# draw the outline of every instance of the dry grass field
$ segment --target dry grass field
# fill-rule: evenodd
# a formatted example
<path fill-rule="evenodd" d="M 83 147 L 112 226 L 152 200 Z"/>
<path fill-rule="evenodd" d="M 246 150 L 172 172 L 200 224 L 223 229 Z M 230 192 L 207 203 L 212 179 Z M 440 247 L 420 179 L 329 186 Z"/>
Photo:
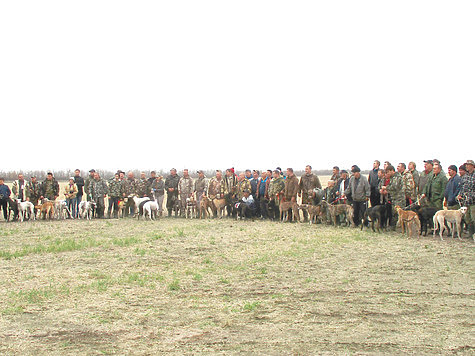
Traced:
<path fill-rule="evenodd" d="M 0 223 L 0 355 L 40 355 L 155 354 L 164 353 L 187 354 L 204 353 L 317 354 L 473 354 L 475 350 L 474 330 L 475 280 L 473 240 L 443 240 L 430 237 L 408 239 L 397 233 L 376 234 L 348 228 L 257 221 L 247 222 L 229 220 L 187 220 L 171 218 L 158 221 L 112 220 Z"/>

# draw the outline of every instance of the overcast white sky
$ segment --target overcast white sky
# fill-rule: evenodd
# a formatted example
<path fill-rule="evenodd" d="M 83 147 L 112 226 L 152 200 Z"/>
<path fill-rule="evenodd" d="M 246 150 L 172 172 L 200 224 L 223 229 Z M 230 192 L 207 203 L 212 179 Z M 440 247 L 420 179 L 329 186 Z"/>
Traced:
<path fill-rule="evenodd" d="M 0 6 L 0 114 L 2 129 L 0 170 L 19 169 L 110 169 L 229 168 L 302 168 L 308 163 L 319 169 L 356 164 L 368 170 L 375 159 L 397 162 L 415 160 L 421 169 L 424 158 L 439 158 L 444 166 L 474 158 L 473 139 L 475 104 L 475 1 L 222 1 L 2 1 Z"/>

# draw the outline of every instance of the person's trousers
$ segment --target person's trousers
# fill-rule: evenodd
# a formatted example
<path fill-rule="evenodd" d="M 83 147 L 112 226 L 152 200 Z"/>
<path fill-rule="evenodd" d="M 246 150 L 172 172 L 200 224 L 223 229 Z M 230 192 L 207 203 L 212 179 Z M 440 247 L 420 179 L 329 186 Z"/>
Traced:
<path fill-rule="evenodd" d="M 108 202 L 108 216 L 109 218 L 111 217 L 112 207 L 114 210 L 114 218 L 118 218 L 119 200 L 121 198 L 117 197 L 109 197 Z"/>
<path fill-rule="evenodd" d="M 78 217 L 79 211 L 79 206 L 82 200 L 83 194 L 77 194 L 76 197 L 76 215 L 72 215 L 76 218 Z"/>
<path fill-rule="evenodd" d="M 104 217 L 105 205 L 104 196 L 101 196 L 94 198 L 94 200 L 96 204 L 96 217 L 98 218 L 102 218 Z"/>
<path fill-rule="evenodd" d="M 160 195 L 155 193 L 154 195 L 155 197 L 155 201 L 157 202 L 159 210 L 159 213 L 162 214 L 163 208 L 164 194 L 162 194 Z"/>
<path fill-rule="evenodd" d="M 8 220 L 8 200 L 4 199 L 2 199 L 1 201 L 0 199 L 0 204 L 1 208 L 3 211 L 4 219 L 7 220 Z"/>
<path fill-rule="evenodd" d="M 354 215 L 353 220 L 356 226 L 360 226 L 359 225 L 361 222 L 363 217 L 366 210 L 366 201 L 361 202 L 357 201 L 353 201 L 353 203 Z"/>
<path fill-rule="evenodd" d="M 268 201 L 266 198 L 262 197 L 259 200 L 259 204 L 261 217 L 265 219 L 269 218 L 268 211 Z"/>
<path fill-rule="evenodd" d="M 75 218 L 77 217 L 77 197 L 70 199 L 66 199 L 68 208 L 70 210 L 71 214 L 72 217 Z"/>

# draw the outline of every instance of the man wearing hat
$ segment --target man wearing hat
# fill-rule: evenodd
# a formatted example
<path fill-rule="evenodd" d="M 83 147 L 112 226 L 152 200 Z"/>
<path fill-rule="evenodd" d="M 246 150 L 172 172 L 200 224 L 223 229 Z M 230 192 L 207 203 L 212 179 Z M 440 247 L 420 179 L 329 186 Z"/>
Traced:
<path fill-rule="evenodd" d="M 345 195 L 352 197 L 354 212 L 354 217 L 353 217 L 355 225 L 358 226 L 360 223 L 366 209 L 367 202 L 371 195 L 371 189 L 368 180 L 361 178 L 360 168 L 356 165 L 354 165 L 351 171 L 353 174 L 350 179 L 347 187 L 345 190 Z"/>
<path fill-rule="evenodd" d="M 465 216 L 465 220 L 469 227 L 469 232 L 470 236 L 474 236 L 475 230 L 475 162 L 472 160 L 467 160 L 465 165 L 467 172 L 462 178 L 461 182 L 461 186 L 460 193 L 458 198 L 463 200 L 463 205 L 467 207 L 467 212 Z"/>
<path fill-rule="evenodd" d="M 450 165 L 448 169 L 449 178 L 445 189 L 444 196 L 445 199 L 444 204 L 445 207 L 450 210 L 456 210 L 460 208 L 460 206 L 456 198 L 460 192 L 460 187 L 461 179 L 457 172 L 457 167 L 454 165 Z"/>

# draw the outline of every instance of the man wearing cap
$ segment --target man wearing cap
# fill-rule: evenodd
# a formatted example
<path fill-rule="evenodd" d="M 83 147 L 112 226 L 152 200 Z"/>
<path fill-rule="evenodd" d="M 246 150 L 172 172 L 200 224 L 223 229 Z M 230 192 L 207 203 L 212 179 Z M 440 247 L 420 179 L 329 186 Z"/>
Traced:
<path fill-rule="evenodd" d="M 26 200 L 31 202 L 34 206 L 38 206 L 38 200 L 40 199 L 41 195 L 41 186 L 39 182 L 38 183 L 37 178 L 36 176 L 32 176 L 30 181 L 27 185 L 25 191 L 26 196 Z"/>
<path fill-rule="evenodd" d="M 443 206 L 444 194 L 447 183 L 447 179 L 445 175 L 442 171 L 440 164 L 434 162 L 433 166 L 432 173 L 424 187 L 421 198 L 423 202 L 425 197 L 429 207 L 437 208 L 438 210 L 442 210 Z"/>
<path fill-rule="evenodd" d="M 232 197 L 235 195 L 237 186 L 237 178 L 235 174 L 234 173 L 234 168 L 229 168 L 231 169 L 227 169 L 225 174 L 224 181 L 226 193 L 225 195 L 226 203 L 226 209 L 229 217 L 232 213 L 232 204 L 233 206 Z"/>
<path fill-rule="evenodd" d="M 209 182 L 208 188 L 208 192 L 207 194 L 210 200 L 212 201 L 215 199 L 224 199 L 226 192 L 224 181 L 221 170 L 216 170 L 216 176 L 212 178 Z M 217 210 L 214 205 L 213 203 L 211 207 L 213 211 L 214 217 L 217 217 Z"/>
<path fill-rule="evenodd" d="M 431 160 L 425 160 L 424 163 L 424 170 L 420 174 L 418 188 L 418 192 L 419 194 L 423 194 L 425 186 L 432 175 L 433 165 L 433 161 Z M 422 205 L 425 202 L 421 202 Z"/>
<path fill-rule="evenodd" d="M 120 179 L 120 175 L 117 171 L 114 176 L 114 177 L 109 180 L 108 185 L 108 193 L 109 197 L 108 202 L 109 202 L 108 207 L 107 216 L 110 220 L 111 217 L 112 207 L 114 211 L 114 218 L 119 218 L 118 213 L 119 205 L 119 201 L 123 196 L 124 190 L 123 192 L 124 186 L 123 182 Z"/>
<path fill-rule="evenodd" d="M 109 191 L 106 181 L 101 178 L 98 172 L 94 172 L 94 179 L 90 181 L 89 188 L 89 192 L 88 192 L 92 199 L 96 204 L 96 218 L 104 218 L 105 206 L 105 198 Z"/>
<path fill-rule="evenodd" d="M 464 204 L 468 208 L 465 216 L 465 220 L 468 224 L 469 230 L 469 235 L 475 237 L 475 173 L 475 164 L 473 160 L 467 160 L 465 165 L 467 172 L 462 178 L 459 199 L 462 199 Z"/>
<path fill-rule="evenodd" d="M 84 188 L 84 190 L 86 194 L 86 199 L 87 201 L 91 201 L 92 198 L 91 197 L 89 194 L 89 189 L 91 182 L 94 178 L 95 170 L 93 169 L 92 168 L 89 172 L 89 176 L 85 179 Z"/>
<path fill-rule="evenodd" d="M 24 179 L 24 176 L 21 172 L 18 176 L 18 179 L 13 182 L 11 191 L 12 191 L 14 199 L 18 199 L 22 202 L 26 201 L 26 198 L 25 189 L 28 182 Z"/>
<path fill-rule="evenodd" d="M 177 170 L 173 167 L 170 171 L 170 175 L 168 175 L 165 181 L 165 187 L 167 194 L 167 201 L 166 205 L 168 212 L 168 217 L 171 217 L 174 203 L 178 198 L 178 184 L 180 180 L 181 177 L 177 174 Z"/>
<path fill-rule="evenodd" d="M 43 182 L 41 186 L 41 194 L 40 199 L 47 198 L 48 200 L 55 201 L 56 199 L 59 195 L 59 185 L 55 178 L 54 179 L 53 174 L 52 172 L 48 172 L 46 178 Z"/>
<path fill-rule="evenodd" d="M 456 198 L 459 195 L 461 186 L 461 177 L 457 173 L 457 167 L 454 165 L 450 165 L 448 169 L 449 178 L 445 189 L 444 195 L 445 199 L 444 204 L 449 210 L 457 210 L 460 206 Z"/>
<path fill-rule="evenodd" d="M 270 181 L 268 191 L 269 198 L 270 218 L 273 220 L 280 220 L 280 212 L 279 208 L 280 202 L 282 195 L 282 193 L 285 187 L 285 181 L 278 170 L 273 170 L 273 179 Z"/>
<path fill-rule="evenodd" d="M 208 188 L 208 180 L 205 175 L 202 169 L 197 171 L 199 177 L 195 180 L 194 185 L 194 191 L 196 194 L 196 200 L 198 209 L 198 218 L 201 218 L 200 213 L 200 209 L 199 209 L 201 201 L 203 197 L 206 193 Z"/>
<path fill-rule="evenodd" d="M 414 181 L 414 189 L 413 196 L 414 196 L 416 200 L 419 193 L 418 189 L 419 187 L 420 175 L 416 168 L 416 163 L 412 161 L 408 163 L 408 172 L 411 173 Z"/>
<path fill-rule="evenodd" d="M 361 178 L 360 168 L 356 165 L 351 169 L 353 174 L 349 181 L 348 187 L 346 188 L 345 193 L 346 196 L 351 196 L 353 204 L 354 211 L 354 215 L 353 219 L 356 226 L 359 225 L 364 215 L 366 209 L 367 203 L 371 195 L 371 189 L 368 180 Z"/>
<path fill-rule="evenodd" d="M 250 190 L 246 189 L 243 192 L 243 197 L 241 198 L 239 206 L 238 211 L 240 210 L 240 213 L 241 219 L 253 219 L 256 215 L 256 204 L 254 199 L 250 193 Z"/>

